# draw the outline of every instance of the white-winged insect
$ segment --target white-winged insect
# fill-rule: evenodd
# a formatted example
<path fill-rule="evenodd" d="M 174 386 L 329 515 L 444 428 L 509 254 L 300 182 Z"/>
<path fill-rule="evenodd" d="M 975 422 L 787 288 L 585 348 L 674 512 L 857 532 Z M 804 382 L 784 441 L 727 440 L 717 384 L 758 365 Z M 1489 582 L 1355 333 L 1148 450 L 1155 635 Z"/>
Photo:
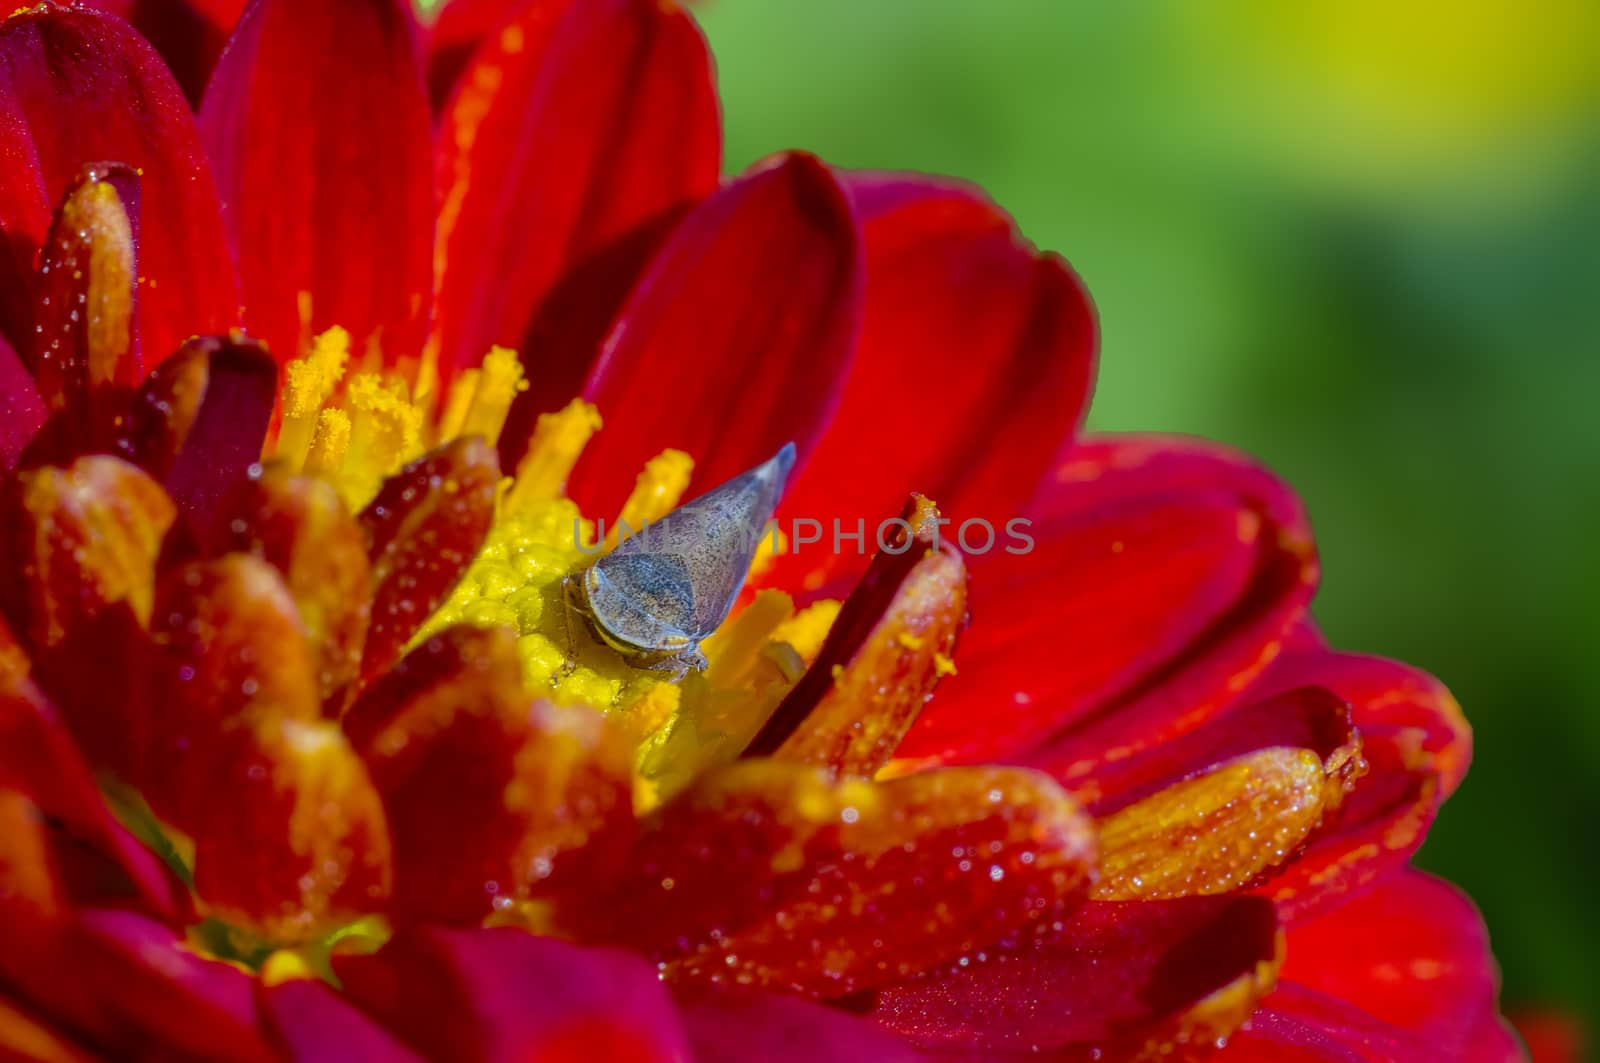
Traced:
<path fill-rule="evenodd" d="M 757 546 L 776 507 L 795 459 L 795 446 L 789 442 L 770 459 L 689 502 L 625 540 L 583 572 L 566 576 L 563 595 L 570 610 L 582 616 L 597 638 L 620 653 L 633 666 L 681 677 L 689 670 L 707 667 L 699 644 L 722 624 L 745 580 Z"/>

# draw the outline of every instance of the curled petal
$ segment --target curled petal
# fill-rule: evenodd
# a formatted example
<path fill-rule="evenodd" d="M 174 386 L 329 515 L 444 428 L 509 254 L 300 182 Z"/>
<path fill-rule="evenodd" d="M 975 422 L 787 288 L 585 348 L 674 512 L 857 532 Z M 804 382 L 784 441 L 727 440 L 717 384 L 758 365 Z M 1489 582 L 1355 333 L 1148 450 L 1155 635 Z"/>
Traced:
<path fill-rule="evenodd" d="M 507 24 L 481 26 L 480 32 L 498 30 L 470 62 L 443 117 L 439 165 L 440 239 L 435 267 L 440 286 L 435 342 L 444 380 L 475 364 L 494 343 L 523 351 L 533 410 L 559 408 L 577 393 L 606 328 L 648 259 L 682 211 L 715 190 L 720 166 L 720 129 L 706 45 L 688 12 L 653 0 L 592 0 L 578 3 L 530 2 Z M 457 32 L 472 13 L 456 4 L 440 14 L 439 30 Z M 520 449 L 530 421 L 512 434 Z"/>
<path fill-rule="evenodd" d="M 82 6 L 46 3 L 23 9 L 0 22 L 0 95 L 9 101 L 10 120 L 0 119 L 1 156 L 26 158 L 47 204 L 58 201 L 86 164 L 115 161 L 140 174 L 137 235 L 138 291 L 137 347 L 149 365 L 161 361 L 192 334 L 222 333 L 237 323 L 238 304 L 232 259 L 223 234 L 215 187 L 187 102 L 157 53 L 123 21 Z M 31 256 L 45 244 L 47 215 L 41 215 L 32 196 L 0 202 L 0 222 L 13 246 Z"/>
<path fill-rule="evenodd" d="M 74 449 L 106 443 L 127 402 L 127 393 L 143 376 L 133 330 L 137 271 L 133 214 L 137 208 L 137 177 L 124 166 L 87 168 L 69 187 L 41 251 L 37 278 L 32 364 L 41 397 L 60 421 L 63 434 Z"/>
<path fill-rule="evenodd" d="M 1088 439 L 1067 452 L 1051 483 L 1031 509 L 1033 547 L 1016 554 L 997 548 L 977 559 L 972 611 L 978 622 L 963 641 L 961 668 L 922 714 L 899 753 L 908 758 L 959 759 L 1021 758 L 1072 784 L 1097 768 L 1188 732 L 1226 708 L 1269 663 L 1309 602 L 1319 571 L 1305 515 L 1287 488 L 1257 466 L 1232 452 L 1200 442 L 1128 436 Z"/>
<path fill-rule="evenodd" d="M 947 968 L 881 991 L 870 1012 L 879 1023 L 926 1048 L 982 1054 L 1056 1050 L 1068 1059 L 1153 1058 L 1167 1055 L 1183 1044 L 1206 1044 L 1229 1034 L 1250 1017 L 1256 1002 L 1272 988 L 1282 951 L 1272 906 L 1250 897 L 1212 897 L 1148 902 L 1092 902 L 1046 931 L 988 948 Z"/>
<path fill-rule="evenodd" d="M 1087 403 L 1098 339 L 1093 310 L 1083 284 L 1057 256 L 1039 253 L 1021 237 L 1011 219 L 978 190 L 965 184 L 911 176 L 854 173 L 843 175 L 862 228 L 866 275 L 861 337 L 838 410 L 787 499 L 794 512 L 825 520 L 836 515 L 848 522 L 886 509 L 911 486 L 937 499 L 957 523 L 979 516 L 999 525 L 1021 512 L 1064 441 L 1076 431 Z M 842 555 L 817 553 L 811 565 L 833 561 Z"/>
<path fill-rule="evenodd" d="M 280 361 L 292 358 L 316 334 L 336 324 L 349 330 L 356 352 L 374 350 L 392 363 L 418 357 L 424 338 L 431 291 L 433 212 L 429 110 L 421 79 L 416 26 L 410 4 L 395 0 L 258 0 L 242 16 L 207 88 L 200 119 L 230 227 L 236 236 L 246 320 Z M 353 255 L 383 268 L 351 268 Z"/>
<path fill-rule="evenodd" d="M 47 409 L 27 368 L 20 357 L 7 341 L 4 335 L 0 333 L 0 475 L 9 472 L 15 465 L 25 449 L 47 420 Z"/>
<path fill-rule="evenodd" d="M 335 957 L 334 968 L 349 998 L 426 1057 L 474 1063 L 513 1059 L 624 1059 L 664 1063 L 689 1058 L 681 1026 L 655 970 L 636 957 L 614 950 L 586 948 L 512 929 L 456 930 L 421 928 L 400 933 L 376 955 Z"/>
<path fill-rule="evenodd" d="M 966 619 L 967 575 L 960 553 L 938 539 L 937 511 L 927 499 L 917 496 L 909 503 L 891 543 L 875 555 L 872 565 L 844 605 L 813 665 L 778 707 L 744 754 L 824 765 L 841 774 L 870 777 L 887 762 L 949 666 L 956 638 Z"/>
<path fill-rule="evenodd" d="M 456 440 L 414 462 L 384 483 L 378 494 L 359 517 L 367 538 L 374 590 L 372 612 L 362 657 L 361 680 L 368 683 L 394 663 L 411 637 L 451 591 L 481 547 L 494 517 L 494 497 L 500 474 L 495 452 L 477 437 Z"/>
<path fill-rule="evenodd" d="M 221 500 L 259 459 L 277 394 L 277 365 L 258 342 L 238 336 L 194 338 L 154 370 L 134 399 L 121 449 L 160 480 L 197 533 L 207 533 Z"/>
<path fill-rule="evenodd" d="M 445 0 L 436 10 L 431 24 L 426 27 L 428 68 L 427 75 L 431 99 L 438 109 L 449 100 L 458 80 L 479 47 L 490 35 L 510 22 L 519 9 L 529 6 L 528 0 Z M 551 12 L 558 12 L 565 6 L 566 0 L 544 0 Z"/>
<path fill-rule="evenodd" d="M 585 385 L 584 397 L 596 404 L 607 426 L 587 447 L 572 480 L 577 497 L 587 511 L 615 512 L 644 462 L 668 445 L 696 457 L 695 480 L 706 486 L 718 484 L 765 460 L 791 440 L 804 460 L 834 407 L 837 387 L 849 366 L 858 326 L 862 274 L 856 228 L 845 197 L 833 175 L 813 157 L 795 154 L 766 162 L 719 190 L 686 217 L 628 298 Z M 749 372 L 729 372 L 731 366 L 746 366 Z"/>
<path fill-rule="evenodd" d="M 380 800 L 361 761 L 335 724 L 320 720 L 309 722 L 260 716 L 231 731 L 218 746 L 209 777 L 214 799 L 196 814 L 195 886 L 210 910 L 236 925 L 252 927 L 274 942 L 306 940 L 382 908 L 390 892 L 392 873 L 389 837 Z"/>
<path fill-rule="evenodd" d="M 1360 1008 L 1379 1020 L 1420 1036 L 1443 1056 L 1458 1057 L 1466 1051 L 1484 1021 L 1495 1016 L 1499 977 L 1482 919 L 1470 900 L 1449 884 L 1419 872 L 1409 871 L 1390 877 L 1382 885 L 1321 918 L 1290 930 L 1282 977 Z"/>
<path fill-rule="evenodd" d="M 1043 775 L 1007 768 L 950 769 L 877 784 L 860 781 L 834 782 L 820 769 L 768 760 L 751 760 L 711 772 L 644 822 L 627 871 L 611 894 L 593 899 L 583 913 L 587 932 L 644 951 L 660 960 L 668 977 L 686 981 L 751 985 L 831 998 L 894 981 L 1058 913 L 1081 897 L 1094 859 L 1093 827 L 1073 802 Z"/>
<path fill-rule="evenodd" d="M 259 558 L 234 553 L 215 561 L 186 563 L 165 573 L 159 587 L 151 630 L 154 704 L 146 715 L 144 747 L 135 753 L 141 769 L 133 777 L 158 814 L 189 830 L 202 810 L 215 804 L 209 765 L 227 729 L 249 715 L 305 720 L 317 717 L 319 700 L 313 656 L 293 600 L 276 570 Z"/>
<path fill-rule="evenodd" d="M 1237 889 L 1291 858 L 1338 803 L 1365 767 L 1359 756 L 1357 739 L 1324 759 L 1312 750 L 1278 746 L 1245 754 L 1135 802 L 1100 821 L 1101 875 L 1094 892 L 1096 899 L 1127 900 L 1224 893 Z"/>
<path fill-rule="evenodd" d="M 356 679 L 370 617 L 372 582 L 364 533 L 331 484 L 321 478 L 291 474 L 281 466 L 269 464 L 237 485 L 218 515 L 217 536 L 223 550 L 252 553 L 277 569 L 291 597 L 314 655 L 318 689 L 325 702 Z M 332 711 L 343 707 L 328 703 Z"/>
<path fill-rule="evenodd" d="M 569 881 L 584 890 L 616 861 L 631 835 L 631 743 L 601 714 L 584 706 L 562 707 L 532 699 L 525 691 L 513 632 L 455 626 L 431 638 L 360 699 L 348 718 L 354 733 L 371 734 L 360 747 L 385 806 L 394 838 L 396 877 L 393 911 L 402 918 L 472 924 L 517 901 L 558 891 Z"/>

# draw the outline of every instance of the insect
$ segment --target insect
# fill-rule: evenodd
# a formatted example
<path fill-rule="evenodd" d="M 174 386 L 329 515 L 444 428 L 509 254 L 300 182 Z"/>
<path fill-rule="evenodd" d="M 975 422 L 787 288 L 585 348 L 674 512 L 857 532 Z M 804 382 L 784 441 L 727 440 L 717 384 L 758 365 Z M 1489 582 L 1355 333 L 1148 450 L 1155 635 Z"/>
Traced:
<path fill-rule="evenodd" d="M 795 446 L 789 442 L 769 460 L 690 501 L 628 539 L 583 572 L 567 576 L 563 594 L 569 610 L 582 616 L 598 639 L 623 655 L 633 666 L 681 677 L 690 669 L 702 670 L 707 666 L 699 644 L 722 624 L 745 580 L 759 540 L 774 511 L 795 460 Z"/>

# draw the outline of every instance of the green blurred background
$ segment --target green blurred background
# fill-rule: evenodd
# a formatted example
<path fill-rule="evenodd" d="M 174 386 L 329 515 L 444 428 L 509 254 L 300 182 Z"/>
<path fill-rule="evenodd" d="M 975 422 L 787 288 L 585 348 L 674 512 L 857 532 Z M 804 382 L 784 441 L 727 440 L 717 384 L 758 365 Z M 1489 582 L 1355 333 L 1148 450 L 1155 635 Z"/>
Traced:
<path fill-rule="evenodd" d="M 1600 5 L 1591 0 L 1347 0 L 1343 3 L 1081 3 L 1068 0 L 716 0 L 696 6 L 719 62 L 730 170 L 782 147 L 806 147 L 841 165 L 935 170 L 980 181 L 1040 246 L 1064 252 L 1086 279 L 1103 317 L 1103 360 L 1092 426 L 1202 433 L 1256 452 L 1300 489 L 1316 522 L 1325 568 L 1316 614 L 1336 644 L 1407 659 L 1444 678 L 1477 730 L 1474 769 L 1433 830 L 1421 862 L 1467 887 L 1486 914 L 1504 971 L 1507 1003 L 1557 1005 L 1600 1021 L 1600 983 L 1594 977 L 1600 738 L 1597 595 L 1600 573 L 1600 199 Z"/>

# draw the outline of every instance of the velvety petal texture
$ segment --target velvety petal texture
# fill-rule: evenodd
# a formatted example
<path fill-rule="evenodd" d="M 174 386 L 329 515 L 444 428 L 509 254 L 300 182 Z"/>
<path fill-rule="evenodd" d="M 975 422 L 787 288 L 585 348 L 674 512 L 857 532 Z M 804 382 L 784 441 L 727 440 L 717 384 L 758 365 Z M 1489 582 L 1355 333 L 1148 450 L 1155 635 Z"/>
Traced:
<path fill-rule="evenodd" d="M 207 89 L 201 121 L 238 257 L 246 323 L 282 362 L 303 352 L 312 336 L 336 324 L 350 332 L 353 351 L 391 364 L 418 358 L 424 341 L 432 289 L 433 192 L 429 110 L 422 83 L 418 33 L 411 7 L 405 0 L 255 0 L 245 11 Z"/>

